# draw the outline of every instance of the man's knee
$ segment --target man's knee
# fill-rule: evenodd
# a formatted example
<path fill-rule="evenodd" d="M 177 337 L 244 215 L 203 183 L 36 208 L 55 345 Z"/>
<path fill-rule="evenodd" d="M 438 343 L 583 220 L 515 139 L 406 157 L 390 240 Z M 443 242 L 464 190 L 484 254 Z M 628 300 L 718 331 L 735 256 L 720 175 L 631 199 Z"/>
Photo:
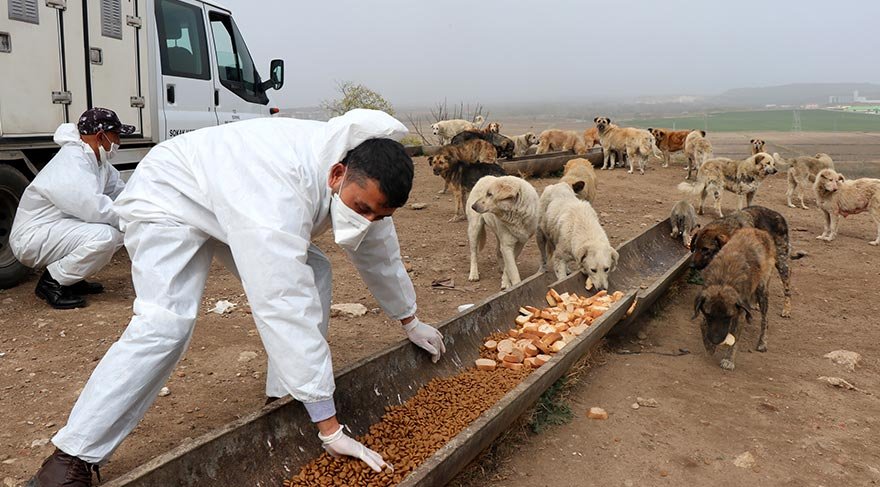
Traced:
<path fill-rule="evenodd" d="M 124 234 L 114 227 L 107 225 L 103 225 L 101 231 L 96 233 L 94 244 L 97 250 L 115 253 L 117 251 L 123 246 Z"/>

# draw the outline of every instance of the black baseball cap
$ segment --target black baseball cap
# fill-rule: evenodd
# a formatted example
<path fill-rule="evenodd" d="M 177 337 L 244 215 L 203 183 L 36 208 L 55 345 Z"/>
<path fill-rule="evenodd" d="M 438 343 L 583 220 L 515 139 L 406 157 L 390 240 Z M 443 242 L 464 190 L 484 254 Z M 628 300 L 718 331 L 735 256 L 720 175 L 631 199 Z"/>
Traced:
<path fill-rule="evenodd" d="M 132 134 L 135 130 L 135 126 L 123 124 L 119 119 L 116 113 L 110 109 L 95 107 L 86 111 L 81 115 L 77 124 L 78 131 L 82 135 L 93 135 L 100 131 L 111 132 L 115 132 L 124 135 Z"/>

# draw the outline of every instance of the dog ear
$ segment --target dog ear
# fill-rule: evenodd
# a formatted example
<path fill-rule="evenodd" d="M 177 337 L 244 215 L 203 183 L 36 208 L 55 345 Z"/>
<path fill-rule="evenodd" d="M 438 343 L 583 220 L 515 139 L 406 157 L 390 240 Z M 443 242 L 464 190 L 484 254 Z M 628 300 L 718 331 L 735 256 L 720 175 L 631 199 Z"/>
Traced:
<path fill-rule="evenodd" d="M 612 264 L 611 268 L 609 272 L 615 270 L 618 264 L 619 258 L 619 254 L 617 250 L 616 249 L 612 249 Z"/>
<path fill-rule="evenodd" d="M 691 319 L 695 319 L 699 316 L 702 307 L 706 299 L 702 291 L 696 298 L 694 304 L 694 313 Z"/>
<path fill-rule="evenodd" d="M 720 247 L 724 246 L 729 241 L 730 237 L 729 235 L 725 234 L 720 234 L 716 236 L 716 241 Z"/>
<path fill-rule="evenodd" d="M 748 305 L 740 301 L 736 303 L 736 305 L 745 315 L 747 321 L 750 325 L 752 322 L 752 317 L 750 309 Z"/>
<path fill-rule="evenodd" d="M 696 242 L 698 241 L 702 234 L 704 230 L 703 229 L 697 230 L 695 229 L 693 233 L 692 234 L 690 242 L 690 249 L 692 253 L 696 251 Z"/>
<path fill-rule="evenodd" d="M 707 133 L 705 130 L 700 130 L 701 133 L 703 137 L 706 137 Z"/>
<path fill-rule="evenodd" d="M 598 123 L 599 117 L 596 117 L 593 119 L 594 123 Z"/>
<path fill-rule="evenodd" d="M 575 193 L 579 193 L 583 189 L 585 185 L 585 181 L 578 181 L 573 184 L 572 185 L 572 189 L 573 189 Z"/>

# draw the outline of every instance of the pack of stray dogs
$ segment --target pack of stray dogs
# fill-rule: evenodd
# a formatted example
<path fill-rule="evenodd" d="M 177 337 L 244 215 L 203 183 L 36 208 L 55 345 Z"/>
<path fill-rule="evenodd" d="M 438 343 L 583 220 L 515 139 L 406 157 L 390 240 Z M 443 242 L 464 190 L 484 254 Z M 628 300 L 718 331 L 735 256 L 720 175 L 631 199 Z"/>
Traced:
<path fill-rule="evenodd" d="M 715 158 L 705 130 L 621 129 L 605 117 L 595 117 L 596 126 L 583 133 L 551 129 L 538 135 L 530 133 L 510 138 L 499 134 L 500 124 L 492 123 L 485 129 L 469 126 L 448 137 L 453 141 L 427 160 L 432 168 L 456 194 L 456 213 L 451 222 L 467 219 L 470 256 L 469 281 L 479 281 L 478 255 L 491 229 L 498 243 L 498 257 L 502 270 L 501 289 L 507 289 L 522 282 L 516 261 L 526 243 L 534 236 L 541 256 L 541 271 L 552 270 L 558 279 L 581 271 L 598 290 L 607 289 L 609 274 L 616 269 L 619 254 L 611 245 L 592 205 L 597 196 L 598 181 L 591 161 L 579 157 L 569 161 L 559 182 L 546 187 L 541 195 L 524 179 L 506 174 L 496 160 L 523 154 L 524 147 L 539 153 L 560 150 L 583 154 L 597 143 L 604 149 L 603 169 L 612 169 L 621 158 L 644 174 L 645 163 L 652 154 L 668 167 L 673 152 L 685 152 L 687 176 L 677 189 L 700 197 L 698 208 L 683 200 L 674 205 L 670 214 L 671 236 L 692 251 L 692 268 L 701 272 L 703 286 L 694 303 L 694 319 L 699 319 L 703 343 L 710 355 L 722 348 L 721 368 L 734 371 L 737 350 L 744 326 L 752 323 L 755 309 L 761 313 L 756 352 L 768 351 L 769 282 L 775 268 L 783 287 L 782 317 L 792 316 L 790 261 L 806 254 L 791 250 L 788 224 L 783 214 L 751 203 L 764 180 L 787 166 L 787 206 L 808 209 L 803 194 L 812 189 L 823 218 L 824 231 L 816 238 L 830 243 L 836 238 L 841 218 L 867 211 L 877 226 L 877 236 L 869 244 L 880 245 L 880 179 L 863 178 L 850 181 L 835 170 L 832 158 L 824 153 L 787 159 L 765 151 L 766 141 L 756 138 L 749 141 L 751 155 L 743 159 Z M 738 210 L 725 216 L 721 209 L 721 196 L 726 191 L 739 196 Z M 702 227 L 697 221 L 710 195 L 718 218 Z M 792 201 L 797 192 L 799 207 Z"/>

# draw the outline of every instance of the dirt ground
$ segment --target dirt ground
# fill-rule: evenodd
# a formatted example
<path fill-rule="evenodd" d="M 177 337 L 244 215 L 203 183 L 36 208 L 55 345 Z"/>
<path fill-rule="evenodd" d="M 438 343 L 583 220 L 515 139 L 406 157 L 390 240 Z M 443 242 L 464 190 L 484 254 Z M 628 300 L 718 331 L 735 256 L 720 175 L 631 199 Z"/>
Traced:
<path fill-rule="evenodd" d="M 816 381 L 822 375 L 843 377 L 863 389 L 880 395 L 877 282 L 880 275 L 880 252 L 866 243 L 875 233 L 867 214 L 844 220 L 840 237 L 832 245 L 815 240 L 821 227 L 818 211 L 793 210 L 784 206 L 785 178 L 781 174 L 765 182 L 755 202 L 781 211 L 790 220 L 793 246 L 809 255 L 793 265 L 794 311 L 792 319 L 778 318 L 781 294 L 777 279 L 773 281 L 768 353 L 747 353 L 745 339 L 735 372 L 725 373 L 704 353 L 690 312 L 697 286 L 683 285 L 645 325 L 646 339 L 612 344 L 612 349 L 649 350 L 690 349 L 692 354 L 680 357 L 610 354 L 604 366 L 591 370 L 569 399 L 577 417 L 572 423 L 533 437 L 478 485 L 575 485 L 587 478 L 597 485 L 709 484 L 744 485 L 758 481 L 775 485 L 863 485 L 880 480 L 880 450 L 875 441 L 880 409 L 877 396 L 835 389 Z M 133 296 L 124 250 L 96 277 L 109 291 L 91 298 L 87 309 L 66 311 L 51 310 L 32 295 L 37 275 L 15 288 L 0 293 L 0 476 L 7 486 L 24 482 L 53 447 L 45 442 L 61 427 L 93 367 L 128 324 Z M 264 402 L 265 356 L 238 282 L 217 263 L 204 295 L 204 310 L 189 351 L 169 381 L 170 396 L 158 398 L 144 419 L 101 472 L 105 479 L 113 478 L 180 443 L 260 408 Z M 469 286 L 466 223 L 448 223 L 454 207 L 451 195 L 437 195 L 442 186 L 422 158 L 416 159 L 416 181 L 410 203 L 427 203 L 425 210 L 401 209 L 395 216 L 405 261 L 411 265 L 423 321 L 433 322 L 455 314 L 457 305 L 474 302 L 498 290 L 501 276 L 490 247 L 480 261 L 483 280 L 473 288 L 449 290 L 431 289 L 433 279 L 453 278 L 457 287 Z M 595 206 L 615 246 L 663 218 L 680 195 L 674 190 L 683 173 L 680 163 L 663 170 L 655 160 L 646 176 L 628 175 L 623 171 L 600 172 L 599 199 Z M 328 234 L 317 242 L 334 263 L 334 303 L 361 302 L 373 311 L 362 318 L 333 318 L 329 338 L 337 368 L 405 338 L 398 325 L 385 318 Z M 773 150 L 810 154 L 822 150 L 855 161 L 877 161 L 880 138 L 872 135 L 830 134 L 722 134 L 712 138 L 719 155 L 745 154 L 749 137 L 763 135 Z M 853 373 L 835 366 L 821 355 L 841 348 L 862 353 L 865 362 Z M 522 276 L 538 270 L 538 250 L 530 243 L 519 260 Z M 612 416 L 604 423 L 585 419 L 584 412 L 591 406 L 604 406 Z M 237 309 L 223 316 L 207 312 L 221 298 L 238 303 Z M 757 461 L 751 468 L 734 467 L 732 458 L 748 450 Z M 660 408 L 629 409 L 636 396 L 656 398 Z M 238 360 L 245 350 L 258 353 L 256 360 Z M 725 194 L 725 210 L 736 206 L 733 195 Z M 539 190 L 554 180 L 533 180 Z"/>

